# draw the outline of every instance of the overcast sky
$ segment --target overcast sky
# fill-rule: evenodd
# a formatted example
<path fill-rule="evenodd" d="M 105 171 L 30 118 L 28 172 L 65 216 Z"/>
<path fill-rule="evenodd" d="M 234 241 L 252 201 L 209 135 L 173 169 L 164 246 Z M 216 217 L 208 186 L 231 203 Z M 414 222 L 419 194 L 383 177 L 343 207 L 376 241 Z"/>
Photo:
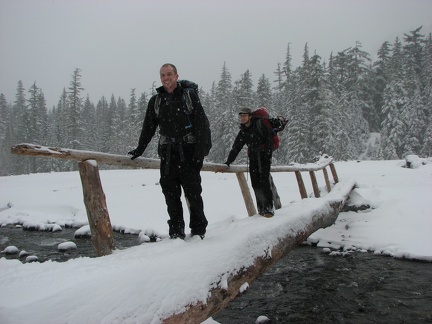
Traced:
<path fill-rule="evenodd" d="M 64 87 L 69 87 L 74 68 L 81 68 L 83 96 L 88 95 L 95 104 L 103 95 L 109 100 L 112 94 L 122 97 L 128 104 L 131 89 L 135 87 L 137 95 L 149 91 L 154 81 L 159 86 L 159 67 L 169 61 L 177 66 L 180 78 L 194 80 L 208 92 L 213 81 L 219 81 L 222 67 L 225 61 L 234 83 L 248 68 L 254 79 L 254 86 L 262 73 L 273 82 L 277 63 L 284 63 L 288 42 L 290 45 L 294 68 L 300 65 L 305 44 L 308 43 L 310 54 L 316 53 L 327 60 L 331 52 L 336 53 L 361 42 L 364 50 L 375 59 L 377 51 L 384 41 L 394 42 L 396 37 L 403 39 L 405 34 L 423 25 L 422 33 L 426 35 L 432 32 L 432 0 L 424 0 L 194 0 L 0 0 L 0 91 L 10 103 L 14 101 L 18 80 L 22 81 L 27 91 L 34 83 L 43 90 L 49 108 L 57 104 Z"/>

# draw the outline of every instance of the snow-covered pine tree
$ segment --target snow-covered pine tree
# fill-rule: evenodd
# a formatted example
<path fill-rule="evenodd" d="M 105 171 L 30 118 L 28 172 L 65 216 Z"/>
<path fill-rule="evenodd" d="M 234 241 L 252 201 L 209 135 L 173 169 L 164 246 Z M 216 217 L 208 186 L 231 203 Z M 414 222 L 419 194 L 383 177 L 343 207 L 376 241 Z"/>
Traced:
<path fill-rule="evenodd" d="M 215 120 L 210 120 L 210 124 L 212 125 L 214 143 L 212 147 L 210 156 L 213 161 L 224 162 L 227 157 L 230 150 L 238 128 L 236 125 L 238 124 L 237 115 L 235 112 L 235 108 L 232 103 L 232 90 L 231 75 L 225 63 L 224 62 L 219 81 L 216 88 L 216 101 L 214 110 L 215 112 Z"/>

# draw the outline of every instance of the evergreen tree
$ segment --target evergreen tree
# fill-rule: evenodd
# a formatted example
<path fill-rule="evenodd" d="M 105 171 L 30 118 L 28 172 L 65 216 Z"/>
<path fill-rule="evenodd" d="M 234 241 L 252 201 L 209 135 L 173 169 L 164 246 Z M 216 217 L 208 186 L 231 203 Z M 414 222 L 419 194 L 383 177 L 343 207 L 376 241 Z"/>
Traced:
<path fill-rule="evenodd" d="M 427 127 L 428 113 L 426 105 L 426 96 L 425 98 L 426 88 L 423 79 L 423 70 L 425 65 L 424 61 L 423 48 L 425 41 L 424 36 L 419 33 L 421 28 L 420 26 L 409 35 L 405 34 L 405 44 L 403 48 L 403 62 L 406 76 L 404 86 L 407 92 L 407 104 L 401 116 L 405 122 L 406 128 L 406 132 L 403 140 L 404 144 L 404 151 L 416 154 L 420 153 L 422 149 L 424 140 L 424 136 Z"/>
<path fill-rule="evenodd" d="M 117 127 L 118 131 L 118 136 L 119 140 L 118 147 L 118 154 L 125 154 L 123 153 L 127 151 L 129 141 L 128 138 L 128 107 L 126 104 L 125 100 L 119 97 L 117 101 L 117 108 L 119 111 L 120 120 L 119 122 L 119 126 Z"/>
<path fill-rule="evenodd" d="M 27 122 L 29 117 L 28 114 L 25 94 L 25 90 L 22 82 L 18 81 L 15 100 L 12 110 L 11 126 L 13 124 L 12 135 L 12 142 L 17 144 L 22 143 L 27 143 L 32 141 L 29 137 L 29 130 L 27 126 Z M 30 172 L 30 158 L 25 156 L 12 156 L 12 163 L 14 166 L 13 174 L 25 174 Z"/>
<path fill-rule="evenodd" d="M 424 51 L 424 65 L 423 74 L 424 94 L 424 105 L 425 109 L 426 121 L 426 130 L 424 136 L 423 146 L 421 150 L 421 156 L 428 157 L 432 156 L 432 34 L 429 34 L 425 42 Z"/>
<path fill-rule="evenodd" d="M 96 144 L 98 141 L 97 136 L 98 134 L 97 129 L 98 125 L 98 121 L 96 117 L 96 109 L 94 105 L 90 100 L 89 96 L 87 95 L 86 99 L 85 99 L 82 112 L 83 128 L 83 132 L 85 135 L 82 140 L 83 149 L 88 150 L 96 150 L 97 148 Z"/>
<path fill-rule="evenodd" d="M 128 123 L 127 128 L 128 132 L 127 137 L 127 147 L 124 149 L 132 148 L 138 140 L 142 126 L 143 120 L 138 106 L 138 102 L 136 97 L 135 88 L 132 88 L 130 94 L 128 109 Z"/>
<path fill-rule="evenodd" d="M 277 78 L 273 81 L 276 85 L 273 88 L 273 101 L 272 99 L 273 107 L 274 111 L 278 113 L 279 114 L 284 115 L 284 114 L 286 107 L 287 98 L 287 94 L 286 90 L 287 90 L 286 82 L 283 77 L 284 73 L 281 68 L 281 64 L 279 62 L 277 68 L 274 73 L 276 77 Z"/>
<path fill-rule="evenodd" d="M 309 50 L 306 43 L 303 56 L 303 63 L 301 67 L 297 68 L 293 76 L 295 84 L 295 89 L 293 89 L 293 98 L 292 100 L 293 104 L 290 110 L 290 121 L 288 125 L 288 133 L 289 161 L 291 162 L 304 163 L 308 161 L 310 140 L 311 138 L 310 129 L 309 108 L 307 99 L 304 95 L 304 89 L 308 87 L 307 82 L 309 70 Z"/>
<path fill-rule="evenodd" d="M 292 70 L 292 57 L 290 51 L 290 44 L 289 42 L 287 46 L 286 59 L 283 66 L 283 70 L 285 77 L 285 82 L 288 82 L 290 78 Z"/>
<path fill-rule="evenodd" d="M 10 174 L 13 169 L 12 159 L 10 151 L 10 146 L 14 145 L 13 140 L 12 128 L 11 117 L 11 107 L 7 103 L 6 98 L 2 92 L 0 95 L 0 166 L 1 164 L 0 172 L 0 176 L 4 176 Z"/>
<path fill-rule="evenodd" d="M 68 111 L 67 116 L 67 141 L 72 149 L 81 149 L 82 145 L 81 142 L 83 134 L 82 121 L 81 110 L 82 112 L 82 99 L 80 96 L 81 92 L 85 89 L 81 87 L 81 78 L 80 69 L 76 68 L 72 76 L 72 80 L 70 84 L 68 95 L 67 107 Z"/>
<path fill-rule="evenodd" d="M 404 150 L 403 139 L 406 129 L 402 117 L 402 113 L 408 101 L 408 96 L 404 84 L 405 75 L 403 63 L 402 49 L 402 45 L 398 38 L 397 38 L 393 46 L 392 55 L 390 62 L 390 67 L 391 73 L 390 80 L 384 91 L 384 97 L 383 114 L 384 118 L 381 130 L 381 156 L 385 159 L 396 159 L 402 156 Z"/>
<path fill-rule="evenodd" d="M 212 148 L 210 157 L 214 161 L 225 161 L 228 156 L 230 150 L 238 129 L 237 124 L 237 114 L 231 100 L 232 96 L 232 90 L 231 75 L 225 63 L 223 64 L 222 70 L 220 79 L 216 88 L 215 117 L 216 118 L 213 129 L 213 135 L 216 140 Z"/>
<path fill-rule="evenodd" d="M 207 161 L 222 162 L 220 161 L 214 161 L 212 157 L 213 157 L 213 152 L 215 144 L 220 139 L 216 138 L 215 131 L 217 120 L 218 114 L 216 110 L 216 106 L 217 98 L 216 100 L 217 87 L 215 82 L 213 82 L 210 91 L 203 96 L 200 93 L 200 98 L 201 102 L 209 120 L 211 133 L 212 143 L 212 148 L 209 154 L 206 158 Z"/>
<path fill-rule="evenodd" d="M 247 70 L 236 83 L 232 98 L 233 98 L 233 103 L 238 109 L 242 107 L 246 107 L 252 109 L 254 108 L 254 97 L 252 77 L 251 73 Z"/>
<path fill-rule="evenodd" d="M 43 145 L 47 145 L 47 127 L 48 129 L 47 118 L 48 118 L 47 113 L 46 105 L 43 93 L 36 85 L 35 82 L 29 90 L 30 96 L 28 100 L 28 116 L 27 120 L 28 138 L 30 142 Z M 48 171 L 45 161 L 40 160 L 35 157 L 31 157 L 30 160 L 31 161 L 30 172 L 34 173 L 39 172 Z"/>
<path fill-rule="evenodd" d="M 117 154 L 124 151 L 123 147 L 119 147 L 119 140 L 121 121 L 121 117 L 119 109 L 118 110 L 116 99 L 112 93 L 109 106 L 109 113 L 110 117 L 109 130 L 108 144 L 106 148 L 106 152 L 113 153 Z"/>
<path fill-rule="evenodd" d="M 309 153 L 308 158 L 309 160 L 324 153 L 331 154 L 333 153 L 329 151 L 329 138 L 332 134 L 333 129 L 330 103 L 330 90 L 327 81 L 324 68 L 320 61 L 321 58 L 317 55 L 314 55 L 307 66 L 308 68 L 307 79 L 304 80 L 304 102 L 308 107 L 310 123 L 309 125 L 311 137 L 308 152 Z"/>
<path fill-rule="evenodd" d="M 105 152 L 109 152 L 109 142 L 112 135 L 111 132 L 111 115 L 108 102 L 104 96 L 97 102 L 96 108 L 96 114 L 99 120 L 98 135 L 98 140 L 97 151 Z"/>
<path fill-rule="evenodd" d="M 257 101 L 255 106 L 260 107 L 266 107 L 273 110 L 272 103 L 272 94 L 271 85 L 268 79 L 269 78 L 266 78 L 264 74 L 259 78 L 258 82 L 256 94 Z"/>
<path fill-rule="evenodd" d="M 378 59 L 373 65 L 373 73 L 371 77 L 372 86 L 370 87 L 374 90 L 373 93 L 373 105 L 369 113 L 366 117 L 371 131 L 374 132 L 379 132 L 381 128 L 381 124 L 383 120 L 382 110 L 381 109 L 384 104 L 383 94 L 384 90 L 387 85 L 389 81 L 389 68 L 391 51 L 389 42 L 384 42 L 378 51 Z"/>
<path fill-rule="evenodd" d="M 57 110 L 53 112 L 54 114 L 55 131 L 53 137 L 54 135 L 54 145 L 61 147 L 68 147 L 67 139 L 68 119 L 68 110 L 67 93 L 65 87 L 61 96 L 58 102 L 57 106 Z"/>

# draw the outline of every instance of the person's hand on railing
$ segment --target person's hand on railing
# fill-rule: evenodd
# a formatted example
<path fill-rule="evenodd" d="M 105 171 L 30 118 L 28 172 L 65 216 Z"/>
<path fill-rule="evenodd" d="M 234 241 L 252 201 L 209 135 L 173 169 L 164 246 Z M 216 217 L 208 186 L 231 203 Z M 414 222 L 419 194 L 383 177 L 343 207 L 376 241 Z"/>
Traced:
<path fill-rule="evenodd" d="M 130 151 L 129 150 L 128 155 L 131 155 L 131 160 L 133 160 L 142 155 L 142 153 L 137 150 L 139 149 L 135 149 Z"/>
<path fill-rule="evenodd" d="M 225 166 L 220 164 L 215 168 L 213 170 L 215 173 L 222 172 L 222 173 L 227 171 L 230 167 L 230 165 L 226 162 L 224 162 Z"/>

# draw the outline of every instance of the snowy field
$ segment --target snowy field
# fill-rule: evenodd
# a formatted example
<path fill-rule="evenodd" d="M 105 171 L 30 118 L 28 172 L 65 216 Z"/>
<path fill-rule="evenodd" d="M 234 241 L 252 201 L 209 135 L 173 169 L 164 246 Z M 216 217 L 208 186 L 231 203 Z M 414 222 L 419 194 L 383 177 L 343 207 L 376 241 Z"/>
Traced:
<path fill-rule="evenodd" d="M 157 243 L 147 243 L 124 250 L 117 250 L 111 255 L 99 258 L 81 258 L 62 263 L 48 261 L 43 263 L 0 259 L 0 323 L 160 323 L 163 318 L 182 310 L 183 304 L 205 301 L 209 289 L 226 284 L 226 269 L 238 269 L 253 262 L 254 258 L 262 253 L 262 247 L 277 243 L 272 239 L 288 227 L 298 231 L 305 226 L 314 212 L 327 208 L 329 202 L 338 194 L 338 189 L 320 198 L 300 199 L 294 173 L 274 173 L 273 177 L 283 205 L 270 220 L 259 216 L 248 217 L 235 174 L 202 172 L 203 194 L 206 215 L 209 223 L 206 239 L 190 238 L 185 241 L 165 239 Z M 414 160 L 414 169 L 403 168 L 405 161 L 365 161 L 336 162 L 336 167 L 342 188 L 356 182 L 356 188 L 351 195 L 350 204 L 371 206 L 366 211 L 341 213 L 333 226 L 316 232 L 307 240 L 335 255 L 360 251 L 396 257 L 432 261 L 432 159 Z M 27 226 L 56 230 L 67 224 L 83 231 L 88 230 L 79 172 L 0 177 L 0 225 L 22 223 Z M 111 221 L 115 229 L 139 234 L 144 242 L 152 232 L 165 237 L 168 233 L 166 206 L 158 181 L 159 170 L 100 171 Z M 309 193 L 313 192 L 307 174 L 302 175 Z M 325 187 L 321 172 L 316 174 L 320 186 Z M 185 206 L 185 220 L 188 224 L 188 214 Z M 205 323 L 214 323 L 210 317 Z"/>

